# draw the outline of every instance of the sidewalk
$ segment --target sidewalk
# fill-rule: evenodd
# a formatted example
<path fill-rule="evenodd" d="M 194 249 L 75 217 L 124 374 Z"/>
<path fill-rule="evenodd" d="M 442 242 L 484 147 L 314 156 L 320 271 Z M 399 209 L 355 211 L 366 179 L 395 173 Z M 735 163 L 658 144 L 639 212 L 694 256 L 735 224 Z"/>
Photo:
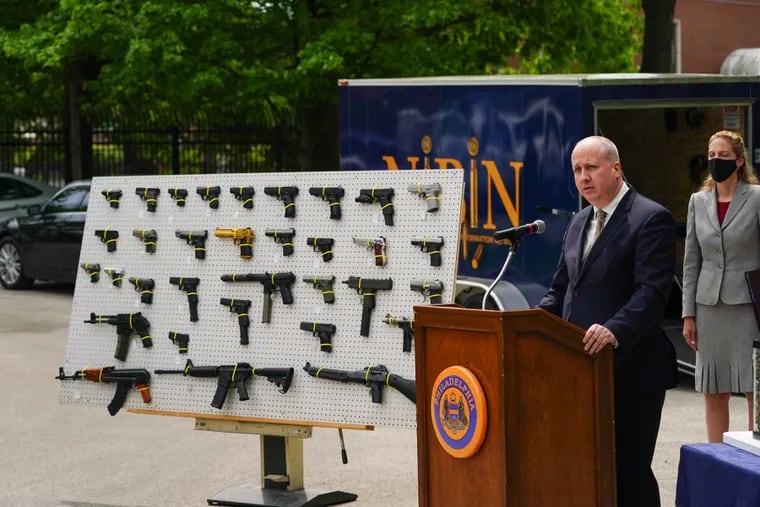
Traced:
<path fill-rule="evenodd" d="M 258 436 L 194 431 L 194 419 L 133 414 L 123 411 L 111 418 L 105 409 L 58 404 L 59 383 L 53 379 L 63 356 L 72 301 L 70 292 L 52 290 L 11 293 L 0 289 L 0 397 L 0 505 L 110 507 L 206 506 L 206 499 L 229 486 L 259 483 L 259 447 Z M 414 507 L 417 503 L 416 433 L 412 430 L 378 429 L 374 431 L 344 431 L 349 463 L 342 465 L 337 430 L 315 428 L 311 439 L 304 442 L 304 476 L 307 490 L 340 490 L 359 494 L 356 507 Z M 680 445 L 705 441 L 702 399 L 688 384 L 668 392 L 654 465 L 660 484 L 663 506 L 673 506 Z M 731 398 L 732 430 L 745 430 L 746 404 L 743 396 Z"/>

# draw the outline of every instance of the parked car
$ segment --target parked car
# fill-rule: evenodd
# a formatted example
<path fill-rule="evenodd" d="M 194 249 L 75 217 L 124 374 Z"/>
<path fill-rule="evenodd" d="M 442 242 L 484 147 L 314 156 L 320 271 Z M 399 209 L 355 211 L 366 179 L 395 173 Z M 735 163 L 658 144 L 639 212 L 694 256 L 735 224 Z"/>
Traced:
<path fill-rule="evenodd" d="M 41 206 L 37 204 L 27 208 L 27 216 L 16 217 L 0 221 L 0 284 L 6 289 L 22 289 L 31 287 L 35 280 L 41 280 L 75 284 L 90 189 L 90 180 L 79 180 L 66 185 Z"/>
<path fill-rule="evenodd" d="M 26 215 L 26 210 L 29 206 L 45 204 L 54 194 L 59 188 L 27 178 L 7 173 L 0 173 L 0 221 L 13 217 Z"/>

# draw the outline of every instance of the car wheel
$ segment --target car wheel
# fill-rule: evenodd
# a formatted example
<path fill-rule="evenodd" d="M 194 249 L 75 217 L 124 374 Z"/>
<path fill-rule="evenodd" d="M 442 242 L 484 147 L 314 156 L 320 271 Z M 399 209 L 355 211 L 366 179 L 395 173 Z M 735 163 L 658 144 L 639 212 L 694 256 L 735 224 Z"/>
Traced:
<path fill-rule="evenodd" d="M 20 252 L 17 243 L 11 238 L 0 239 L 0 284 L 6 289 L 21 289 L 30 288 L 35 280 L 28 278 L 24 275 Z"/>

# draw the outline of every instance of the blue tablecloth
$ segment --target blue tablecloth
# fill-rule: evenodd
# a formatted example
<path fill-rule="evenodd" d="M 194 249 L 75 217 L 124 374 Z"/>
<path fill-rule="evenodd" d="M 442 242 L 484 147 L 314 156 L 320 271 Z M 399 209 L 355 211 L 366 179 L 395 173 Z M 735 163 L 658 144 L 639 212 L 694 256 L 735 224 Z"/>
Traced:
<path fill-rule="evenodd" d="M 760 507 L 760 456 L 745 451 L 727 444 L 695 444 L 681 446 L 676 493 L 676 507 Z"/>

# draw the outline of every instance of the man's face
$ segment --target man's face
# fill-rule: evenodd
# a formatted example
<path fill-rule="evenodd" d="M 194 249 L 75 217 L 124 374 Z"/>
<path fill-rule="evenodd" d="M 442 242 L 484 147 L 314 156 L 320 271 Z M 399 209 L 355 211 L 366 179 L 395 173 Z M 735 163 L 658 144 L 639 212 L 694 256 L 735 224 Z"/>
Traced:
<path fill-rule="evenodd" d="M 590 203 L 598 208 L 602 208 L 611 202 L 619 191 L 622 179 L 620 162 L 611 162 L 601 147 L 593 143 L 582 143 L 575 148 L 571 156 L 572 168 L 576 186 L 580 194 Z"/>

